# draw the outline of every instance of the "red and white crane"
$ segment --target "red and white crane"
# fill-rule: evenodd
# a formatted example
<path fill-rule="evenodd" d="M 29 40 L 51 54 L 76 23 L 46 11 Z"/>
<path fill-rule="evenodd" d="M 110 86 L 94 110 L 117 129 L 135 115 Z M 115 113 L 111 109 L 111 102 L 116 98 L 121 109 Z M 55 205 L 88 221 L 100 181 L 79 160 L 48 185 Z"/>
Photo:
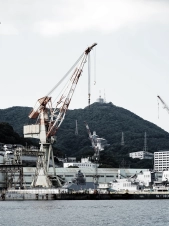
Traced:
<path fill-rule="evenodd" d="M 95 43 L 87 48 L 71 68 L 66 74 L 53 88 L 47 95 L 39 99 L 38 100 L 35 106 L 29 115 L 29 119 L 36 119 L 36 124 L 24 126 L 24 137 L 34 138 L 38 138 L 40 141 L 40 151 L 44 151 L 45 164 L 46 172 L 48 173 L 50 157 L 52 157 L 53 167 L 54 171 L 54 175 L 56 175 L 54 162 L 52 145 L 55 140 L 55 135 L 57 131 L 61 125 L 64 119 L 76 87 L 80 77 L 83 71 L 84 64 L 87 62 L 87 58 L 90 54 L 91 50 L 98 44 Z M 63 81 L 73 70 L 73 73 L 70 78 L 67 84 L 59 97 L 55 106 L 53 106 L 52 97 L 50 96 Z M 90 103 L 90 92 L 88 95 L 89 105 Z"/>

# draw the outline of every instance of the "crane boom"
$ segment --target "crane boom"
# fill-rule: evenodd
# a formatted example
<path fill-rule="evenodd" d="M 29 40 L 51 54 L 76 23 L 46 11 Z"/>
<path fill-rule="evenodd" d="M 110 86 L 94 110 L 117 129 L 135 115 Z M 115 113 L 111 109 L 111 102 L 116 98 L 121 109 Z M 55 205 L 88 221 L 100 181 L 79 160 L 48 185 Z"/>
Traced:
<path fill-rule="evenodd" d="M 65 91 L 61 96 L 52 114 L 49 126 L 49 128 L 47 133 L 47 137 L 54 135 L 60 126 L 64 119 L 65 115 L 70 103 L 75 90 L 76 86 L 83 71 L 84 64 L 85 64 L 87 59 L 87 55 L 89 54 L 93 47 L 97 45 L 95 42 L 93 45 L 89 47 L 85 50 L 84 55 L 80 64 L 78 68 L 76 68 L 73 74 Z M 62 104 L 60 108 L 59 107 L 60 104 Z"/>
<path fill-rule="evenodd" d="M 164 108 L 165 109 L 166 109 L 169 114 L 169 107 L 167 105 L 160 96 L 157 96 L 162 103 Z"/>

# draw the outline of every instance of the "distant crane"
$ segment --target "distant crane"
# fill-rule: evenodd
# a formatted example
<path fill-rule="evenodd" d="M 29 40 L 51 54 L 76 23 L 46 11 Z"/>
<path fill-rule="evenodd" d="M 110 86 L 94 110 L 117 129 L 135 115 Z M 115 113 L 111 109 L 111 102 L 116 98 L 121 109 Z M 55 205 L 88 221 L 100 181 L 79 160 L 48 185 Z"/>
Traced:
<path fill-rule="evenodd" d="M 54 158 L 53 154 L 53 150 L 52 146 L 56 139 L 55 135 L 60 126 L 61 126 L 75 90 L 76 86 L 83 71 L 84 64 L 87 62 L 87 58 L 92 49 L 98 44 L 95 43 L 87 48 L 64 77 L 61 79 L 47 95 L 39 99 L 38 100 L 35 106 L 29 115 L 29 119 L 36 119 L 36 124 L 24 126 L 24 137 L 34 138 L 38 138 L 40 141 L 40 151 L 44 152 L 44 156 L 39 156 L 38 162 L 37 166 L 39 166 L 36 173 L 37 178 L 34 180 L 35 182 L 33 186 L 36 186 L 36 181 L 40 181 L 40 179 L 37 179 L 40 173 L 42 174 L 42 167 L 44 174 L 48 175 L 50 157 L 52 157 L 52 160 L 54 175 L 57 178 L 55 170 Z M 69 80 L 69 81 L 59 97 L 55 107 L 53 107 L 52 99 L 51 94 L 61 83 L 70 73 L 74 68 L 74 71 Z M 90 103 L 90 92 L 88 95 L 89 105 Z M 50 183 L 46 182 L 46 186 Z M 59 182 L 58 180 L 59 185 L 61 185 Z"/>
<path fill-rule="evenodd" d="M 166 110 L 169 114 L 169 109 L 168 105 L 164 102 L 160 96 L 157 96 L 162 103 L 163 104 L 163 108 L 166 109 Z"/>
<path fill-rule="evenodd" d="M 98 185 L 98 181 L 99 177 L 98 172 L 98 164 L 100 157 L 99 149 L 97 145 L 97 142 L 95 142 L 93 137 L 90 131 L 90 129 L 87 123 L 85 122 L 84 121 L 89 137 L 89 138 L 91 142 L 92 146 L 94 150 L 94 154 L 92 158 L 94 160 L 95 164 L 95 174 L 93 178 L 95 179 L 95 184 Z"/>

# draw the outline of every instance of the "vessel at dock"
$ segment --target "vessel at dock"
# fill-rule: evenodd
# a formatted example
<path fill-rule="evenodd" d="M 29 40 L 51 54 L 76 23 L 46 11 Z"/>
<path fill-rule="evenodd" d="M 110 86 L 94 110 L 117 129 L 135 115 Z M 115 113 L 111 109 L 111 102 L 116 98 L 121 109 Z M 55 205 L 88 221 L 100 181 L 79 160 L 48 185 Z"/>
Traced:
<path fill-rule="evenodd" d="M 1 200 L 6 201 L 12 201 L 37 200 L 122 200 L 143 199 L 169 199 L 169 192 L 120 192 L 116 192 L 100 193 L 99 191 L 95 190 L 91 191 L 91 190 L 72 192 L 74 191 L 69 191 L 65 189 L 29 189 L 21 190 L 11 189 L 1 194 Z"/>

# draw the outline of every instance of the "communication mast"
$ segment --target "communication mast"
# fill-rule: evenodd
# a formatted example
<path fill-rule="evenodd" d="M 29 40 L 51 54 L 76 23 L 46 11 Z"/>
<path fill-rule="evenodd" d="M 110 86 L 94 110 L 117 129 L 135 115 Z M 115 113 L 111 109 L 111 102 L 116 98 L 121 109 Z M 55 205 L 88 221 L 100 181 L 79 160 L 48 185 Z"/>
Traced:
<path fill-rule="evenodd" d="M 122 132 L 121 145 L 124 146 L 124 133 Z"/>
<path fill-rule="evenodd" d="M 145 131 L 144 140 L 144 146 L 143 151 L 147 152 L 148 148 L 147 147 L 147 135 Z"/>
<path fill-rule="evenodd" d="M 77 120 L 75 121 L 76 123 L 75 135 L 79 136 L 78 135 L 78 129 Z"/>
<path fill-rule="evenodd" d="M 106 98 L 105 89 L 104 92 L 104 103 L 106 103 Z"/>

